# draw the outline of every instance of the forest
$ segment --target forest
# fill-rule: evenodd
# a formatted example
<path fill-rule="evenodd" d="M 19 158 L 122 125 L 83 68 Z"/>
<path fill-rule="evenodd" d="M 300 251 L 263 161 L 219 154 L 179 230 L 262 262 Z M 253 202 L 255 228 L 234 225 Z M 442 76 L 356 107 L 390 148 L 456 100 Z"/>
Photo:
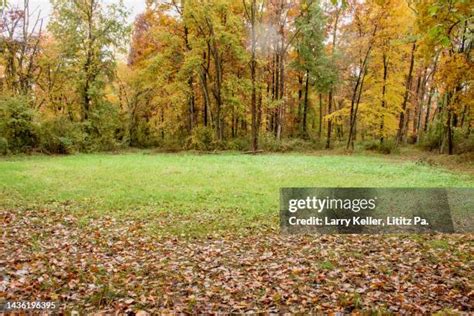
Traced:
<path fill-rule="evenodd" d="M 132 26 L 127 24 L 128 11 L 122 2 L 112 4 L 98 0 L 51 0 L 53 11 L 47 24 L 32 1 L 23 0 L 20 5 L 2 4 L 0 26 L 0 153 L 36 152 L 64 154 L 78 152 L 105 151 L 129 147 L 149 148 L 154 147 L 172 150 L 236 150 L 243 151 L 342 148 L 352 151 L 355 146 L 388 153 L 409 143 L 429 151 L 451 154 L 473 151 L 474 137 L 471 132 L 474 97 L 472 86 L 474 76 L 472 50 L 473 36 L 472 2 L 465 0 L 332 0 L 242 0 L 181 0 L 147 1 L 146 10 L 136 18 Z"/>

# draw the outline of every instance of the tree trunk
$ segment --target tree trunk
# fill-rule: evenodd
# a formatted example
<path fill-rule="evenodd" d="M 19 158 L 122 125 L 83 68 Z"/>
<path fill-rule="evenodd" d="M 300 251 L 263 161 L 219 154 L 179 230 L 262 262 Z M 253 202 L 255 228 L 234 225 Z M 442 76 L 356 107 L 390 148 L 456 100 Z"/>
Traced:
<path fill-rule="evenodd" d="M 430 90 L 427 103 L 427 108 L 424 125 L 424 127 L 423 129 L 425 133 L 428 129 L 430 116 L 431 108 L 432 97 L 434 93 L 434 85 Z"/>
<path fill-rule="evenodd" d="M 190 134 L 191 134 L 195 124 L 194 120 L 195 118 L 195 105 L 194 84 L 194 79 L 192 74 L 188 79 L 188 85 L 190 96 L 189 94 L 188 103 L 188 130 Z M 185 24 L 184 29 L 184 36 L 185 46 L 187 50 L 187 51 L 191 51 L 191 47 L 190 46 L 188 37 L 189 35 L 189 31 L 187 26 Z"/>
<path fill-rule="evenodd" d="M 322 108 L 323 106 L 322 95 L 323 94 L 319 93 L 319 125 L 318 134 L 318 138 L 321 139 L 322 133 L 322 129 L 323 113 Z"/>
<path fill-rule="evenodd" d="M 415 91 L 416 97 L 416 101 L 414 105 L 414 113 L 412 130 L 412 134 L 415 135 L 417 134 L 418 118 L 419 112 L 421 111 L 420 107 L 419 98 L 419 92 L 421 87 L 422 77 L 420 74 L 418 77 L 416 88 Z"/>
<path fill-rule="evenodd" d="M 448 149 L 448 153 L 449 155 L 453 155 L 454 151 L 453 139 L 452 122 L 452 111 L 448 104 L 447 115 L 447 131 Z"/>
<path fill-rule="evenodd" d="M 279 90 L 280 96 L 279 94 L 280 105 L 279 103 L 277 114 L 278 114 L 277 121 L 277 139 L 281 141 L 283 126 L 283 119 L 284 105 L 282 104 L 284 96 L 284 88 L 285 88 L 284 84 L 285 76 L 284 55 L 283 47 L 282 47 L 282 51 L 280 53 L 280 66 L 279 64 L 280 69 Z M 282 45 L 283 46 L 283 42 Z"/>
<path fill-rule="evenodd" d="M 302 109 L 303 89 L 303 75 L 300 73 L 298 73 L 298 108 L 297 112 L 296 125 L 297 125 L 299 129 L 298 133 L 302 134 L 302 130 L 301 126 L 302 118 L 301 120 L 303 110 Z"/>
<path fill-rule="evenodd" d="M 360 102 L 363 90 L 363 86 L 365 81 L 366 73 L 367 70 L 365 70 L 362 76 L 360 87 L 355 106 L 353 116 L 353 121 L 351 125 L 350 126 L 350 132 L 349 137 L 350 143 L 348 143 L 348 147 L 347 148 L 351 147 L 350 148 L 354 149 L 354 143 L 357 133 L 357 116 Z"/>
<path fill-rule="evenodd" d="M 335 58 L 335 51 L 337 36 L 337 30 L 339 21 L 340 11 L 341 10 L 337 9 L 334 23 L 334 27 L 332 37 L 332 43 L 331 60 L 334 64 Z M 331 119 L 328 119 L 328 128 L 327 132 L 326 149 L 330 149 L 331 143 L 332 122 Z M 330 90 L 328 96 L 328 115 L 330 115 L 332 111 L 333 97 L 333 88 L 331 85 Z"/>
<path fill-rule="evenodd" d="M 326 149 L 330 149 L 331 143 L 330 145 L 331 139 L 332 123 L 331 119 L 328 119 L 327 132 Z M 328 98 L 328 113 L 329 115 L 332 111 L 332 99 L 333 101 L 332 92 L 333 94 L 332 89 L 329 91 Z"/>
<path fill-rule="evenodd" d="M 203 65 L 201 65 L 200 78 L 202 91 L 204 96 L 203 99 L 204 103 L 203 108 L 203 123 L 206 128 L 207 128 L 209 119 L 208 118 L 210 106 L 210 98 L 208 84 L 207 75 L 210 64 L 210 49 L 208 46 L 208 53 L 204 52 L 203 55 Z M 205 60 L 205 64 L 208 66 L 204 66 L 204 62 Z"/>
<path fill-rule="evenodd" d="M 92 70 L 93 62 L 93 44 L 94 40 L 93 35 L 93 21 L 95 0 L 91 0 L 90 3 L 87 14 L 87 22 L 88 26 L 87 35 L 87 43 L 86 60 L 83 67 L 85 76 L 85 80 L 83 88 L 83 120 L 87 120 L 89 113 L 92 101 L 92 99 L 89 91 L 91 87 L 91 83 L 95 80 L 94 71 Z"/>
<path fill-rule="evenodd" d="M 302 128 L 303 132 L 303 137 L 307 137 L 307 120 L 308 104 L 309 84 L 309 71 L 306 72 L 305 91 L 304 101 L 303 114 L 303 124 Z"/>
<path fill-rule="evenodd" d="M 388 61 L 387 57 L 384 53 L 383 56 L 383 78 L 381 106 L 382 110 L 381 116 L 380 133 L 380 143 L 383 144 L 384 140 L 384 113 L 386 106 L 386 102 L 385 98 L 386 94 L 386 83 L 388 75 Z"/>
<path fill-rule="evenodd" d="M 402 110 L 400 113 L 399 123 L 399 127 L 397 135 L 397 144 L 400 144 L 402 142 L 404 135 L 405 117 L 405 113 L 407 109 L 407 105 L 409 97 L 409 93 L 411 88 L 412 83 L 414 63 L 416 47 L 416 41 L 415 41 L 412 46 L 411 55 L 410 66 L 408 75 L 406 83 L 405 92 L 402 104 Z"/>
<path fill-rule="evenodd" d="M 258 144 L 257 107 L 256 84 L 256 70 L 257 66 L 256 59 L 256 32 L 255 28 L 256 20 L 256 0 L 252 0 L 251 8 L 250 12 L 251 28 L 251 35 L 252 53 L 250 67 L 251 65 L 251 76 L 252 86 L 251 101 L 251 105 L 252 127 L 251 125 L 252 133 L 252 149 L 254 153 L 258 151 Z"/>
<path fill-rule="evenodd" d="M 280 61 L 278 52 L 276 52 L 275 55 L 275 70 L 274 68 L 275 76 L 275 83 L 274 81 L 275 87 L 275 99 L 278 103 L 280 94 L 279 90 L 280 86 L 279 82 L 280 80 Z M 279 104 L 276 108 L 272 109 L 272 129 L 274 133 L 275 137 L 277 137 L 277 131 L 278 121 L 277 123 L 278 118 L 278 114 Z"/>
<path fill-rule="evenodd" d="M 216 103 L 216 116 L 215 120 L 216 130 L 216 136 L 219 141 L 223 141 L 223 129 L 222 106 L 222 81 L 223 83 L 222 63 L 219 50 L 214 39 L 211 48 L 211 53 L 213 54 L 215 75 L 215 79 L 214 83 L 213 92 Z M 211 32 L 213 35 L 213 30 L 211 26 Z"/>

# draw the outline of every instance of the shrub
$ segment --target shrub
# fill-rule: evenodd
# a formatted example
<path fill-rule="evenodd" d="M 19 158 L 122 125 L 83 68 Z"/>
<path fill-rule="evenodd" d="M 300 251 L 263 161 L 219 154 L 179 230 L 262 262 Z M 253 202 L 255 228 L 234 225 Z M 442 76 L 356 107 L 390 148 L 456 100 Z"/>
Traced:
<path fill-rule="evenodd" d="M 465 135 L 461 135 L 461 132 L 459 135 L 459 140 L 457 140 L 458 144 L 457 149 L 458 147 L 457 153 L 461 154 L 466 153 L 474 153 L 474 134 L 471 134 L 466 137 Z"/>
<path fill-rule="evenodd" d="M 42 150 L 48 153 L 63 154 L 70 154 L 79 150 L 82 146 L 84 140 L 84 136 L 82 132 L 81 127 L 78 123 L 74 123 L 68 118 L 64 116 L 60 116 L 50 119 L 42 120 L 40 132 L 40 146 Z"/>
<path fill-rule="evenodd" d="M 0 137 L 0 155 L 7 155 L 8 153 L 8 142 L 5 137 Z"/>
<path fill-rule="evenodd" d="M 272 152 L 276 152 L 280 150 L 281 142 L 282 141 L 277 140 L 273 134 L 269 132 L 266 132 L 261 134 L 260 139 L 260 148 L 263 150 Z"/>
<path fill-rule="evenodd" d="M 130 145 L 134 147 L 147 148 L 152 147 L 156 147 L 162 145 L 162 140 L 158 132 L 152 128 L 152 123 L 144 120 L 137 123 L 134 127 L 130 129 Z"/>
<path fill-rule="evenodd" d="M 395 141 L 391 140 L 385 140 L 383 143 L 379 144 L 379 146 L 378 151 L 383 154 L 387 154 L 387 155 L 398 151 L 398 148 Z"/>
<path fill-rule="evenodd" d="M 368 142 L 363 146 L 365 150 L 373 151 L 384 154 L 390 154 L 398 151 L 398 148 L 395 141 L 391 140 L 386 140 L 382 143 L 381 144 L 379 140 L 375 141 L 376 140 Z"/>
<path fill-rule="evenodd" d="M 118 108 L 107 102 L 103 102 L 98 104 L 96 108 L 90 111 L 88 120 L 82 123 L 82 127 L 86 137 L 85 136 L 84 149 L 87 151 L 106 151 L 113 150 L 120 146 L 118 139 L 118 135 L 120 131 L 120 117 Z"/>
<path fill-rule="evenodd" d="M 443 123 L 439 120 L 435 120 L 431 125 L 427 132 L 423 134 L 420 140 L 420 147 L 426 150 L 433 151 L 433 150 L 441 148 L 442 142 L 443 144 L 444 131 L 444 127 Z"/>
<path fill-rule="evenodd" d="M 9 150 L 13 152 L 27 152 L 32 150 L 36 146 L 37 142 L 36 126 L 34 122 L 35 112 L 29 107 L 28 98 L 21 96 L 19 97 L 4 97 L 0 99 L 0 137 L 4 138 Z"/>
<path fill-rule="evenodd" d="M 251 144 L 250 139 L 248 136 L 247 138 L 243 137 L 238 137 L 240 138 L 231 139 L 233 140 L 228 141 L 227 148 L 225 148 L 229 150 L 240 151 L 246 151 L 251 150 Z"/>
<path fill-rule="evenodd" d="M 324 148 L 324 144 L 320 142 L 311 140 L 306 140 L 298 138 L 289 138 L 278 140 L 275 137 L 272 133 L 264 133 L 261 137 L 260 144 L 260 148 L 266 151 L 275 152 L 281 152 L 298 151 L 302 152 L 315 150 L 319 150 Z"/>
<path fill-rule="evenodd" d="M 194 128 L 190 137 L 188 141 L 188 148 L 198 150 L 204 151 L 208 151 L 216 148 L 217 144 L 215 135 L 214 131 L 210 128 L 206 127 L 197 127 Z"/>
<path fill-rule="evenodd" d="M 310 140 L 306 140 L 298 138 L 293 138 L 291 139 L 286 139 L 281 141 L 280 149 L 279 151 L 283 152 L 294 151 L 299 152 L 297 151 L 303 152 L 322 149 L 324 147 L 321 143 L 312 141 Z"/>
<path fill-rule="evenodd" d="M 370 151 L 377 151 L 378 149 L 378 147 L 380 143 L 377 141 L 370 141 L 364 144 L 364 149 Z"/>

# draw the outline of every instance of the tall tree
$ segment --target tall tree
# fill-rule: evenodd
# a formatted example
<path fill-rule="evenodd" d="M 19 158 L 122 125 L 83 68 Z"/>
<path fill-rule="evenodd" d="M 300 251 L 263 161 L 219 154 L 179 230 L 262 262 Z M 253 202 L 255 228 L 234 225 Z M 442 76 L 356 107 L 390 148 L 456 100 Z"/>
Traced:
<path fill-rule="evenodd" d="M 40 43 L 43 32 L 43 20 L 41 17 L 41 12 L 36 12 L 30 8 L 30 0 L 24 0 L 22 6 L 18 7 L 6 7 L 6 3 L 1 4 L 2 10 L 0 13 L 0 51 L 1 55 L 0 62 L 3 66 L 5 70 L 5 88 L 10 93 L 27 95 L 32 93 L 33 86 L 39 74 L 38 61 L 38 57 L 40 53 Z"/>
<path fill-rule="evenodd" d="M 333 1 L 334 8 L 333 13 L 332 37 L 331 48 L 331 61 L 333 64 L 335 63 L 337 36 L 338 29 L 343 9 L 346 5 L 344 1 Z M 331 114 L 333 110 L 334 96 L 334 84 L 329 86 L 328 101 L 328 115 L 332 115 Z M 327 130 L 326 149 L 329 149 L 331 146 L 332 120 L 333 119 L 329 116 L 327 120 Z"/>
<path fill-rule="evenodd" d="M 251 78 L 251 118 L 252 150 L 254 153 L 258 151 L 259 128 L 258 116 L 257 101 L 257 58 L 256 54 L 257 44 L 257 17 L 258 11 L 257 4 L 256 0 L 251 0 L 248 6 L 245 0 L 243 2 L 245 9 L 247 19 L 250 25 L 250 32 L 251 54 L 250 66 Z"/>
<path fill-rule="evenodd" d="M 77 75 L 75 79 L 82 109 L 82 119 L 87 120 L 91 109 L 102 99 L 105 83 L 113 78 L 114 72 L 116 50 L 124 46 L 129 29 L 126 22 L 127 13 L 122 1 L 117 4 L 106 5 L 102 0 L 52 0 L 53 10 L 52 20 L 49 26 L 50 31 L 56 38 L 61 39 L 62 58 L 66 61 L 67 66 Z"/>
<path fill-rule="evenodd" d="M 473 91 L 471 85 L 473 78 L 471 51 L 473 46 L 472 35 L 472 5 L 465 1 L 455 0 L 446 5 L 445 1 L 437 0 L 431 0 L 422 2 L 415 2 L 414 7 L 418 14 L 418 27 L 426 31 L 422 34 L 422 41 L 433 51 L 440 53 L 436 74 L 434 78 L 434 85 L 441 96 L 437 113 L 438 119 L 443 121 L 443 137 L 440 148 L 441 152 L 447 147 L 448 154 L 454 154 L 454 134 L 456 130 L 464 128 L 459 125 L 459 117 L 463 117 L 463 125 L 469 121 L 466 136 L 470 134 L 470 123 L 472 119 L 469 115 L 472 111 L 472 102 L 467 101 L 473 99 Z"/>
<path fill-rule="evenodd" d="M 304 78 L 304 96 L 301 101 L 303 102 L 302 109 L 299 113 L 298 121 L 300 125 L 300 132 L 303 137 L 308 137 L 308 114 L 310 106 L 309 101 L 310 87 L 316 82 L 320 88 L 327 77 L 325 66 L 328 62 L 324 49 L 325 31 L 325 19 L 319 1 L 302 1 L 301 15 L 296 20 L 296 25 L 299 31 L 299 33 L 295 41 L 295 48 L 298 54 L 297 59 L 293 64 L 297 70 L 301 72 L 301 78 Z M 320 121 L 323 119 L 320 117 Z"/>

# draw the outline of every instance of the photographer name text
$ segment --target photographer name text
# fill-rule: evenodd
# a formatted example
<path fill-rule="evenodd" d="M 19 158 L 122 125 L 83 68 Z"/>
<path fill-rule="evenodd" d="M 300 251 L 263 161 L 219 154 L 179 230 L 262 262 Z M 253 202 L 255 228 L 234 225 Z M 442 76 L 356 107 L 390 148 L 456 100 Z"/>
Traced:
<path fill-rule="evenodd" d="M 341 218 L 319 217 L 300 218 L 294 217 L 289 217 L 289 224 L 293 226 L 342 226 L 346 227 L 353 226 L 429 226 L 429 222 L 425 219 L 417 216 L 410 218 L 401 216 L 397 217 L 389 216 L 384 219 L 371 217 L 370 216 L 364 217 L 355 216 L 351 218 Z"/>

